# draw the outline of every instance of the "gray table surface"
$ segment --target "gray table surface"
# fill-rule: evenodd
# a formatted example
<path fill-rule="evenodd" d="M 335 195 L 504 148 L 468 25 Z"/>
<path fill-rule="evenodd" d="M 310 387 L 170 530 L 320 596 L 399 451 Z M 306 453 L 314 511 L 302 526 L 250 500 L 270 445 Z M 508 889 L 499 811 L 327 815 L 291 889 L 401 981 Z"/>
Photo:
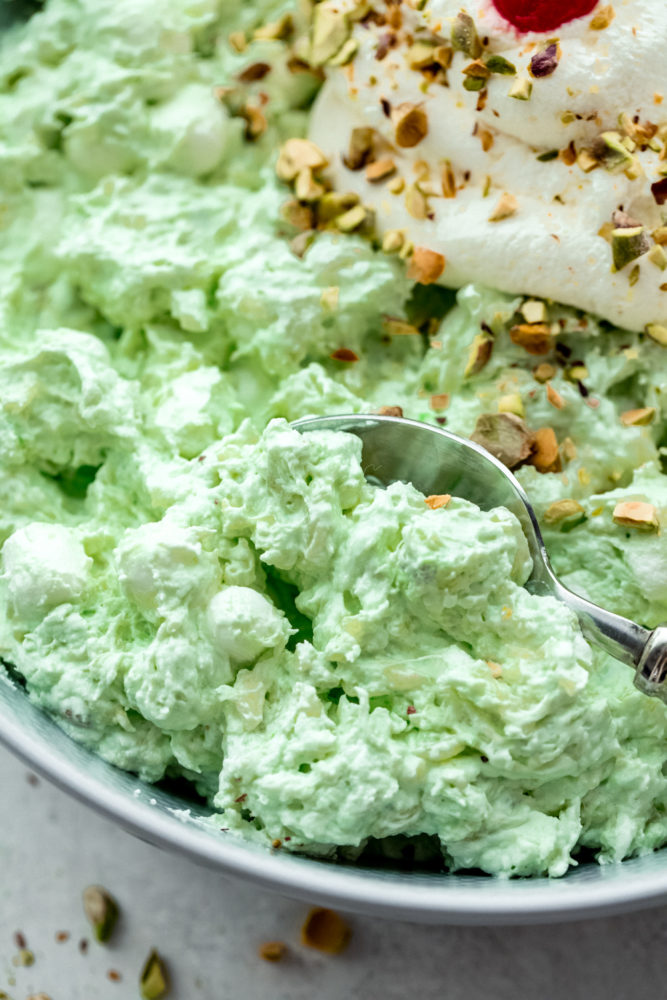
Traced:
<path fill-rule="evenodd" d="M 298 933 L 308 907 L 224 878 L 138 841 L 28 772 L 25 767 L 0 748 L 0 988 L 13 1000 L 44 992 L 51 1000 L 127 1000 L 138 997 L 137 974 L 149 950 L 155 946 L 167 958 L 172 976 L 171 1000 L 404 1000 L 406 995 L 447 1000 L 641 1000 L 665 996 L 663 965 L 667 936 L 667 908 L 614 918 L 549 926 L 513 928 L 432 928 L 351 916 L 352 940 L 344 954 L 329 957 L 301 946 Z M 123 914 L 112 944 L 103 947 L 91 941 L 86 955 L 79 950 L 79 940 L 90 937 L 80 900 L 82 888 L 91 883 L 102 884 L 118 898 Z M 258 945 L 269 940 L 283 940 L 290 948 L 284 961 L 273 965 L 258 958 Z M 15 932 L 21 932 L 36 960 L 31 967 L 16 966 Z M 110 969 L 121 975 L 119 982 L 108 979 Z M 56 934 L 67 931 L 69 939 L 58 943 Z"/>

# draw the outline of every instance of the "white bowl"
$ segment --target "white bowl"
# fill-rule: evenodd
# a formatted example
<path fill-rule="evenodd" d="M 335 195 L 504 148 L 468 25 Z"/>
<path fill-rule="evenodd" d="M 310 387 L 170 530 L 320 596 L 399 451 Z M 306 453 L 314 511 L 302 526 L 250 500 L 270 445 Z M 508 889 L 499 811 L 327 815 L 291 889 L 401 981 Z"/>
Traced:
<path fill-rule="evenodd" d="M 638 909 L 667 901 L 667 849 L 619 864 L 602 866 L 588 862 L 560 879 L 539 878 L 504 880 L 485 876 L 399 872 L 351 867 L 289 854 L 242 841 L 238 837 L 204 828 L 198 821 L 205 811 L 109 765 L 70 739 L 53 720 L 30 703 L 24 690 L 7 676 L 0 665 L 0 740 L 26 763 L 66 791 L 112 819 L 145 841 L 184 854 L 197 862 L 291 896 L 369 914 L 428 923 L 473 924 L 520 924 L 574 919 Z"/>

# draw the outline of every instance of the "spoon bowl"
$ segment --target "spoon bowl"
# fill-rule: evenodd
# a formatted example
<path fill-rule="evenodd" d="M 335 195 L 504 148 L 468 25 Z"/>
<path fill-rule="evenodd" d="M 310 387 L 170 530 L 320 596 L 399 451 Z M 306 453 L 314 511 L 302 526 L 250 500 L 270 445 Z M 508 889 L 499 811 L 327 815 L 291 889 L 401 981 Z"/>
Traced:
<path fill-rule="evenodd" d="M 370 414 L 306 418 L 292 424 L 300 432 L 331 431 L 355 434 L 362 442 L 362 467 L 368 481 L 383 487 L 397 481 L 411 483 L 425 495 L 448 493 L 467 499 L 484 510 L 503 506 L 516 516 L 525 534 L 533 562 L 533 571 L 526 585 L 532 593 L 553 595 L 567 605 L 577 617 L 584 636 L 616 658 L 636 668 L 635 683 L 643 693 L 667 700 L 667 627 L 661 626 L 651 630 L 602 608 L 569 590 L 556 578 L 550 563 L 536 514 L 520 483 L 504 465 L 482 447 L 467 439 L 428 424 L 403 418 Z"/>

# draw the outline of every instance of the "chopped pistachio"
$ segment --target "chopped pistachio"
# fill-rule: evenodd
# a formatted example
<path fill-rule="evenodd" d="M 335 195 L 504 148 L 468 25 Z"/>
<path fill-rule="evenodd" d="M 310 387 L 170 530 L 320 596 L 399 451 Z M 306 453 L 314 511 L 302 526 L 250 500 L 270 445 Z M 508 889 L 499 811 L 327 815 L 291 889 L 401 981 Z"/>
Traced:
<path fill-rule="evenodd" d="M 570 437 L 566 437 L 563 441 L 560 449 L 563 459 L 568 462 L 574 460 L 577 456 L 577 449 L 575 444 Z"/>
<path fill-rule="evenodd" d="M 406 57 L 409 67 L 416 70 L 425 68 L 432 65 L 437 61 L 435 53 L 436 47 L 434 42 L 417 41 L 409 47 L 406 53 Z"/>
<path fill-rule="evenodd" d="M 480 140 L 484 152 L 488 152 L 492 148 L 494 141 L 494 135 L 490 130 L 482 128 L 477 129 L 477 135 Z"/>
<path fill-rule="evenodd" d="M 450 393 L 439 393 L 431 395 L 429 402 L 430 408 L 435 411 L 441 411 L 447 408 L 450 402 Z"/>
<path fill-rule="evenodd" d="M 312 17 L 311 42 L 309 60 L 313 66 L 322 66 L 335 56 L 349 37 L 350 31 L 350 23 L 346 13 L 324 3 L 315 6 Z"/>
<path fill-rule="evenodd" d="M 648 336 L 663 347 L 667 347 L 667 326 L 659 324 L 648 324 L 646 327 L 646 332 Z"/>
<path fill-rule="evenodd" d="M 396 165 L 394 160 L 390 157 L 386 157 L 367 164 L 365 171 L 366 178 L 370 183 L 375 183 L 385 179 L 392 175 L 396 170 Z"/>
<path fill-rule="evenodd" d="M 549 403 L 557 409 L 561 409 L 565 407 L 566 403 L 564 398 L 556 391 L 550 383 L 547 383 L 546 388 L 546 396 Z"/>
<path fill-rule="evenodd" d="M 629 283 L 631 287 L 635 285 L 639 281 L 640 275 L 640 268 L 638 264 L 636 264 L 629 273 L 628 278 Z"/>
<path fill-rule="evenodd" d="M 409 186 L 406 192 L 405 201 L 406 207 L 409 214 L 416 219 L 422 220 L 427 218 L 429 210 L 428 202 L 426 197 L 417 184 L 414 184 Z"/>
<path fill-rule="evenodd" d="M 534 78 L 542 78 L 551 75 L 557 67 L 561 55 L 560 48 L 557 42 L 553 42 L 547 46 L 544 50 L 536 53 L 531 59 L 529 67 L 529 71 Z"/>
<path fill-rule="evenodd" d="M 444 255 L 425 247 L 415 247 L 407 273 L 408 278 L 425 285 L 434 283 L 441 277 L 446 265 L 446 261 Z"/>
<path fill-rule="evenodd" d="M 626 177 L 631 180 L 635 180 L 643 176 L 643 169 L 638 157 L 632 155 L 630 164 L 623 171 Z"/>
<path fill-rule="evenodd" d="M 607 171 L 614 172 L 621 171 L 629 167 L 633 161 L 632 155 L 625 147 L 618 132 L 605 131 L 595 140 L 591 149 L 591 155 L 597 159 Z"/>
<path fill-rule="evenodd" d="M 540 363 L 533 371 L 533 376 L 537 382 L 544 384 L 557 375 L 557 369 L 552 365 L 548 363 Z"/>
<path fill-rule="evenodd" d="M 542 323 L 547 319 L 546 304 L 541 300 L 530 299 L 525 301 L 520 307 L 520 311 L 528 324 Z"/>
<path fill-rule="evenodd" d="M 599 160 L 587 149 L 581 149 L 577 155 L 577 164 L 583 172 L 588 173 L 600 166 Z"/>
<path fill-rule="evenodd" d="M 404 178 L 400 177 L 394 177 L 387 186 L 387 190 L 394 195 L 398 195 L 402 193 L 405 189 L 405 182 Z"/>
<path fill-rule="evenodd" d="M 518 204 L 516 198 L 511 194 L 504 192 L 501 196 L 488 220 L 490 222 L 498 222 L 510 217 L 516 213 L 518 208 Z"/>
<path fill-rule="evenodd" d="M 463 86 L 467 91 L 474 92 L 483 91 L 486 82 L 482 77 L 466 76 L 463 82 Z"/>
<path fill-rule="evenodd" d="M 494 339 L 486 333 L 483 332 L 475 335 L 471 344 L 468 355 L 466 366 L 464 370 L 464 377 L 468 378 L 477 374 L 483 369 L 491 358 L 494 346 Z"/>
<path fill-rule="evenodd" d="M 621 139 L 621 143 L 628 152 L 633 153 L 636 149 L 637 145 L 635 141 L 628 136 L 626 136 Z"/>
<path fill-rule="evenodd" d="M 566 375 L 569 380 L 575 382 L 582 381 L 588 377 L 589 373 L 587 367 L 583 364 L 575 364 L 566 369 Z"/>
<path fill-rule="evenodd" d="M 158 1000 L 167 995 L 169 986 L 166 969 L 163 961 L 156 950 L 152 950 L 146 960 L 140 976 L 140 994 L 143 1000 Z"/>
<path fill-rule="evenodd" d="M 311 909 L 302 927 L 301 934 L 302 943 L 307 946 L 329 954 L 337 954 L 343 951 L 347 945 L 351 936 L 351 929 L 341 916 L 334 911 L 326 908 L 318 907 Z"/>
<path fill-rule="evenodd" d="M 369 221 L 369 211 L 361 205 L 357 205 L 342 214 L 335 219 L 335 225 L 341 232 L 348 233 L 353 232 Z"/>
<path fill-rule="evenodd" d="M 247 103 L 241 112 L 246 121 L 246 138 L 251 141 L 255 140 L 265 132 L 268 126 L 267 120 L 262 110 L 254 104 Z"/>
<path fill-rule="evenodd" d="M 650 250 L 650 243 L 645 229 L 642 225 L 630 228 L 620 228 L 614 229 L 611 235 L 611 242 L 613 262 L 612 271 L 617 272 Z"/>
<path fill-rule="evenodd" d="M 431 495 L 425 498 L 425 502 L 428 507 L 433 510 L 441 509 L 447 507 L 452 498 L 450 494 L 441 494 L 437 495 Z"/>
<path fill-rule="evenodd" d="M 284 942 L 278 941 L 264 942 L 259 949 L 259 957 L 266 961 L 275 963 L 283 960 L 288 951 L 287 946 Z"/>
<path fill-rule="evenodd" d="M 402 231 L 398 230 L 389 230 L 384 235 L 382 243 L 382 250 L 386 253 L 394 253 L 399 251 L 403 245 L 405 237 Z"/>
<path fill-rule="evenodd" d="M 553 344 L 550 325 L 544 323 L 528 323 L 513 325 L 509 331 L 511 340 L 530 354 L 539 355 L 547 354 L 552 348 Z"/>
<path fill-rule="evenodd" d="M 647 259 L 653 264 L 663 271 L 667 268 L 667 254 L 661 245 L 654 244 L 648 252 Z"/>
<path fill-rule="evenodd" d="M 288 223 L 303 232 L 313 229 L 315 226 L 315 216 L 310 206 L 305 205 L 294 199 L 292 199 L 284 204 L 281 209 L 281 215 Z"/>
<path fill-rule="evenodd" d="M 620 416 L 621 423 L 625 426 L 644 426 L 650 424 L 653 420 L 656 414 L 656 407 L 644 407 L 642 408 L 634 409 L 623 412 Z"/>
<path fill-rule="evenodd" d="M 303 231 L 290 240 L 289 245 L 290 250 L 297 258 L 302 259 L 309 248 L 312 244 L 315 238 L 315 233 L 311 230 L 309 231 Z"/>
<path fill-rule="evenodd" d="M 482 47 L 477 32 L 473 18 L 465 12 L 461 11 L 457 15 L 452 25 L 451 34 L 451 38 L 452 46 L 455 51 L 460 51 L 471 58 L 475 59 L 478 58 L 482 51 Z"/>
<path fill-rule="evenodd" d="M 531 456 L 533 445 L 533 435 L 522 419 L 514 414 L 506 413 L 488 414 L 479 415 L 471 440 L 483 447 L 511 470 L 527 460 Z"/>
<path fill-rule="evenodd" d="M 374 129 L 368 126 L 360 126 L 352 129 L 347 154 L 343 156 L 344 165 L 351 170 L 359 170 L 376 157 L 374 152 L 377 134 Z"/>
<path fill-rule="evenodd" d="M 456 181 L 454 172 L 450 161 L 445 159 L 441 173 L 441 179 L 442 193 L 445 198 L 452 198 L 456 196 Z"/>
<path fill-rule="evenodd" d="M 280 180 L 287 182 L 293 182 L 301 170 L 308 168 L 315 173 L 327 166 L 328 161 L 323 152 L 313 143 L 307 139 L 297 138 L 288 139 L 281 149 L 276 166 L 276 172 Z"/>
<path fill-rule="evenodd" d="M 491 73 L 501 75 L 515 75 L 517 71 L 515 66 L 501 55 L 497 54 L 493 54 L 486 57 L 485 62 L 486 67 Z"/>
<path fill-rule="evenodd" d="M 399 257 L 403 260 L 408 260 L 412 255 L 414 251 L 414 245 L 410 240 L 405 240 L 405 241 L 399 252 Z"/>
<path fill-rule="evenodd" d="M 608 27 L 612 22 L 615 16 L 615 12 L 613 6 L 609 4 L 598 9 L 593 16 L 588 26 L 593 30 L 602 30 Z"/>
<path fill-rule="evenodd" d="M 624 501 L 616 504 L 613 513 L 613 520 L 617 524 L 646 531 L 654 531 L 659 529 L 660 525 L 656 508 L 653 504 L 639 501 Z"/>
<path fill-rule="evenodd" d="M 243 31 L 233 31 L 228 37 L 229 44 L 236 52 L 241 53 L 247 48 L 247 42 L 245 34 Z"/>
<path fill-rule="evenodd" d="M 508 96 L 518 100 L 527 101 L 531 98 L 533 86 L 532 81 L 526 77 L 517 77 L 508 91 Z"/>
<path fill-rule="evenodd" d="M 559 524 L 567 519 L 584 514 L 584 508 L 576 500 L 568 498 L 551 503 L 544 513 L 543 520 L 549 525 L 554 525 Z"/>
<path fill-rule="evenodd" d="M 664 245 L 667 244 L 667 226 L 661 226 L 652 232 L 652 236 L 655 242 L 660 245 Z"/>
<path fill-rule="evenodd" d="M 491 72 L 486 63 L 480 59 L 476 59 L 465 67 L 462 71 L 465 76 L 485 81 L 490 77 Z"/>
<path fill-rule="evenodd" d="M 381 407 L 376 411 L 377 415 L 388 416 L 402 418 L 403 416 L 403 410 L 401 406 L 395 405 L 386 405 Z"/>
<path fill-rule="evenodd" d="M 327 224 L 348 210 L 359 204 L 359 196 L 353 192 L 326 192 L 320 199 L 317 205 L 317 216 L 320 223 Z"/>
<path fill-rule="evenodd" d="M 558 158 L 559 154 L 559 150 L 553 149 L 544 152 L 540 154 L 538 154 L 536 158 L 538 162 L 550 162 L 553 160 Z"/>
<path fill-rule="evenodd" d="M 412 148 L 419 144 L 428 133 L 428 118 L 422 106 L 409 102 L 404 102 L 393 109 L 391 115 L 395 128 L 395 137 L 397 145 L 402 148 Z"/>
<path fill-rule="evenodd" d="M 357 53 L 359 48 L 359 43 L 355 38 L 351 37 L 346 40 L 337 54 L 328 61 L 328 65 L 335 67 L 348 65 L 353 60 Z"/>
<path fill-rule="evenodd" d="M 314 202 L 320 199 L 327 189 L 320 182 L 316 181 L 310 168 L 304 168 L 298 172 L 295 184 L 295 193 L 299 201 L 310 202 Z"/>
<path fill-rule="evenodd" d="M 535 432 L 533 439 L 533 453 L 530 459 L 531 464 L 536 468 L 539 473 L 558 472 L 561 468 L 561 464 L 556 435 L 552 427 L 544 427 Z"/>
<path fill-rule="evenodd" d="M 384 331 L 391 336 L 419 336 L 421 331 L 415 326 L 404 319 L 389 316 L 385 316 L 382 323 Z"/>
<path fill-rule="evenodd" d="M 112 935 L 118 919 L 119 913 L 117 903 L 107 891 L 100 886 L 90 885 L 83 891 L 83 906 L 85 914 L 93 929 L 96 940 L 101 943 L 107 942 Z"/>
<path fill-rule="evenodd" d="M 519 417 L 525 417 L 525 411 L 522 399 L 519 393 L 510 393 L 500 397 L 498 401 L 498 413 L 512 413 Z"/>
<path fill-rule="evenodd" d="M 277 20 L 261 26 L 254 31 L 253 37 L 258 40 L 283 40 L 289 38 L 294 30 L 294 23 L 292 17 L 289 13 L 285 13 Z"/>
<path fill-rule="evenodd" d="M 339 286 L 330 286 L 322 290 L 320 298 L 321 305 L 327 312 L 335 312 L 337 309 L 339 304 L 340 290 Z"/>

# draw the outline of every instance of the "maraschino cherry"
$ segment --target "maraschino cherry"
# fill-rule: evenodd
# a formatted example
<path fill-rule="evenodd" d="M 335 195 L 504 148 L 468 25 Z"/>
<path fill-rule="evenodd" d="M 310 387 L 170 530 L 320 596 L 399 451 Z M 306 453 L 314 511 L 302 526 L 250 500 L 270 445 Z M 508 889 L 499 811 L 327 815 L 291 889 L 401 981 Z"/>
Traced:
<path fill-rule="evenodd" d="M 597 6 L 598 0 L 493 0 L 494 5 L 500 14 L 521 32 L 542 32 L 553 31 L 565 23 L 588 14 Z"/>

